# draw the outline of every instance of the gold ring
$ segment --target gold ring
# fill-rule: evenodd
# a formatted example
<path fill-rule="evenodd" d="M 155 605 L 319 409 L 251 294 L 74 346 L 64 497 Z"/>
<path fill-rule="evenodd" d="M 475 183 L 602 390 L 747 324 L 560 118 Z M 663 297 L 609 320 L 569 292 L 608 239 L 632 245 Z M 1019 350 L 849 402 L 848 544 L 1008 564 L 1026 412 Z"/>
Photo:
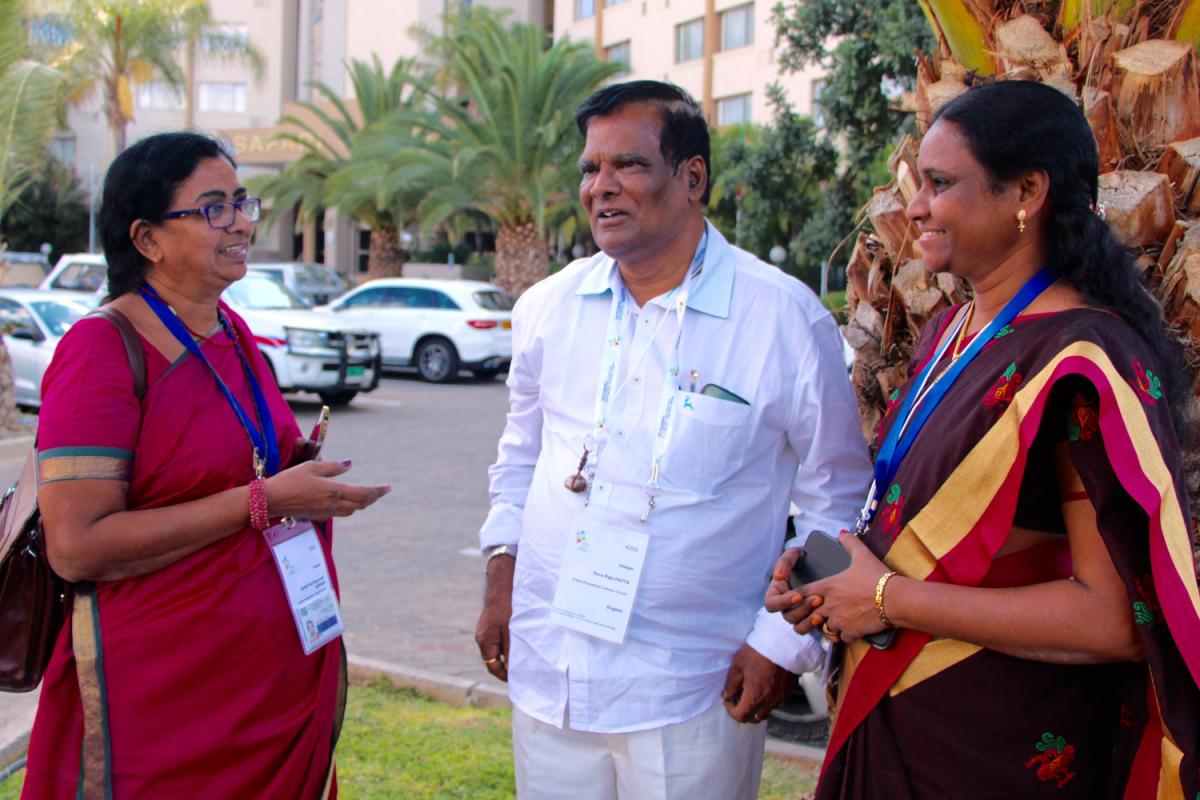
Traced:
<path fill-rule="evenodd" d="M 497 656 L 490 658 L 484 659 L 483 662 L 484 664 L 489 666 L 494 663 L 498 662 L 502 656 L 497 655 Z"/>
<path fill-rule="evenodd" d="M 839 632 L 832 630 L 827 622 L 822 624 L 821 631 L 826 638 L 832 641 L 837 641 L 840 635 Z"/>

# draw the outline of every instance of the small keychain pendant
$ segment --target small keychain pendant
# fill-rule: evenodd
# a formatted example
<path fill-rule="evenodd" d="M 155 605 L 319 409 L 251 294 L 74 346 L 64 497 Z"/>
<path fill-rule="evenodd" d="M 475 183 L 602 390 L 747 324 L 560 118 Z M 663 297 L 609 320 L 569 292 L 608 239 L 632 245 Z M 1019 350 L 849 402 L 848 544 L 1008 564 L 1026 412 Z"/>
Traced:
<path fill-rule="evenodd" d="M 586 444 L 576 473 L 567 477 L 564 482 L 565 488 L 574 493 L 584 493 L 589 487 L 589 481 L 584 477 L 583 472 L 590 452 Z"/>
<path fill-rule="evenodd" d="M 648 501 L 647 508 L 640 517 L 640 521 L 644 523 L 648 520 L 655 506 L 655 499 L 654 495 L 650 495 Z"/>

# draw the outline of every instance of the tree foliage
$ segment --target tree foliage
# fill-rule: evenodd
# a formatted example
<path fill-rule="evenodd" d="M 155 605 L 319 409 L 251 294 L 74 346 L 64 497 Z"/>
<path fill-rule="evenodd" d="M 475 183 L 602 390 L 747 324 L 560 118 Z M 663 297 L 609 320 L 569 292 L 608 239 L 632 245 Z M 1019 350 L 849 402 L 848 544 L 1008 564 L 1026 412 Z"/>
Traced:
<path fill-rule="evenodd" d="M 0 237 L 12 251 L 38 251 L 43 243 L 51 244 L 53 253 L 79 252 L 86 249 L 88 242 L 88 213 L 87 198 L 73 172 L 55 158 L 47 158 L 0 221 Z"/>
<path fill-rule="evenodd" d="M 820 267 L 827 253 L 823 249 L 826 240 L 819 222 L 825 191 L 837 175 L 838 154 L 832 143 L 819 136 L 813 120 L 794 112 L 777 84 L 768 88 L 772 114 L 772 125 L 728 128 L 717 135 L 713 153 L 714 188 L 709 213 L 714 222 L 730 235 L 735 244 L 766 259 L 774 246 L 783 246 L 788 252 L 780 267 L 816 287 L 819 281 Z"/>
<path fill-rule="evenodd" d="M 545 30 L 533 24 L 504 25 L 496 14 L 479 7 L 450 20 L 445 36 L 423 35 L 426 52 L 433 56 L 438 90 L 430 92 L 428 109 L 406 109 L 373 126 L 355 146 L 355 157 L 366 167 L 386 173 L 380 192 L 419 192 L 418 217 L 425 228 L 487 218 L 498 228 L 497 271 L 500 282 L 518 293 L 547 272 L 548 260 L 543 240 L 547 232 L 574 214 L 575 188 L 578 182 L 577 155 L 583 146 L 573 120 L 573 109 L 605 80 L 618 72 L 621 66 L 597 60 L 588 45 L 563 38 L 548 45 Z"/>
<path fill-rule="evenodd" d="M 60 96 L 61 76 L 57 71 L 30 58 L 27 43 L 26 18 L 23 0 L 0 0 L 0 218 L 4 217 L 8 209 L 28 184 L 37 168 L 45 161 L 47 142 L 55 127 Z"/>
<path fill-rule="evenodd" d="M 128 123 L 134 118 L 134 86 L 158 80 L 178 91 L 183 91 L 189 78 L 179 60 L 204 37 L 222 40 L 211 50 L 220 58 L 247 62 L 258 76 L 264 65 L 263 55 L 246 40 L 230 40 L 217 30 L 210 30 L 213 20 L 207 0 L 60 0 L 37 20 L 42 41 L 54 64 L 67 76 L 68 100 L 77 105 L 99 95 L 116 153 L 124 150 Z"/>
<path fill-rule="evenodd" d="M 912 125 L 911 116 L 897 107 L 900 93 L 914 89 L 916 77 L 915 51 L 930 52 L 937 44 L 918 3 L 911 0 L 789 0 L 776 5 L 771 19 L 777 28 L 777 42 L 781 47 L 781 66 L 794 71 L 810 64 L 820 64 L 826 72 L 822 87 L 815 101 L 824 119 L 826 134 L 839 144 L 843 162 L 840 177 L 830 185 L 826 200 L 811 222 L 811 234 L 805 245 L 811 256 L 828 258 L 844 237 L 854 229 L 856 212 L 869 200 L 873 186 L 887 182 L 886 157 L 899 134 Z M 834 263 L 844 265 L 846 253 L 844 248 Z"/>

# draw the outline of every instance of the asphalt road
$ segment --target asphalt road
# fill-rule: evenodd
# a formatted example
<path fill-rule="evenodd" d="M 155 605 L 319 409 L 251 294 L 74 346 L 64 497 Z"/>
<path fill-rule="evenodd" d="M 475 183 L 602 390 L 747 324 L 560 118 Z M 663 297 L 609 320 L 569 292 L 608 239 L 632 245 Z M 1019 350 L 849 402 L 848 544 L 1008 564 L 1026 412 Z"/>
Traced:
<path fill-rule="evenodd" d="M 494 459 L 507 405 L 507 391 L 501 379 L 482 381 L 464 377 L 460 383 L 433 386 L 412 375 L 389 375 L 373 393 L 358 396 L 350 405 L 333 411 L 324 454 L 326 460 L 352 459 L 346 481 L 390 484 L 394 491 L 368 510 L 335 523 L 335 558 L 340 578 L 347 647 L 351 653 L 465 678 L 492 680 L 483 668 L 472 638 L 482 596 L 482 559 L 478 553 L 477 530 L 488 512 L 486 468 Z M 310 430 L 321 404 L 315 395 L 294 395 L 291 404 L 303 430 Z M 29 696 L 0 695 L 0 731 L 30 704 Z M 11 451 L 0 459 L 0 488 L 10 485 L 18 476 L 25 454 Z"/>

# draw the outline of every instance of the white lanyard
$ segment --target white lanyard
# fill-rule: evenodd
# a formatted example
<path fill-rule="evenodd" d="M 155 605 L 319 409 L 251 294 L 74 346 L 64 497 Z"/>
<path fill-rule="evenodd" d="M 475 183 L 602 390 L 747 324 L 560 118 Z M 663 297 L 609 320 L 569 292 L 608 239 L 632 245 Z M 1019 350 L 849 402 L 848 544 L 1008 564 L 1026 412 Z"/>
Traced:
<path fill-rule="evenodd" d="M 683 326 L 691 284 L 702 268 L 707 246 L 708 230 L 706 221 L 704 233 L 682 283 L 667 295 L 668 301 L 673 302 L 677 324 L 672 359 L 664 378 L 659 404 L 658 423 L 652 452 L 650 477 L 644 486 L 648 499 L 648 506 L 640 520 L 646 521 L 655 504 L 655 499 L 661 492 L 659 481 L 662 460 L 668 448 L 674 420 L 674 407 L 677 390 L 676 380 L 680 370 L 680 355 Z M 632 299 L 622 283 L 618 288 L 614 288 L 595 404 L 593 428 L 588 437 L 594 446 L 590 449 L 595 456 L 588 463 L 590 475 L 594 476 L 597 463 L 607 435 L 608 419 L 612 401 L 618 390 L 616 383 L 624 353 L 623 334 L 631 309 Z M 647 346 L 657 338 L 662 322 L 654 331 Z"/>

